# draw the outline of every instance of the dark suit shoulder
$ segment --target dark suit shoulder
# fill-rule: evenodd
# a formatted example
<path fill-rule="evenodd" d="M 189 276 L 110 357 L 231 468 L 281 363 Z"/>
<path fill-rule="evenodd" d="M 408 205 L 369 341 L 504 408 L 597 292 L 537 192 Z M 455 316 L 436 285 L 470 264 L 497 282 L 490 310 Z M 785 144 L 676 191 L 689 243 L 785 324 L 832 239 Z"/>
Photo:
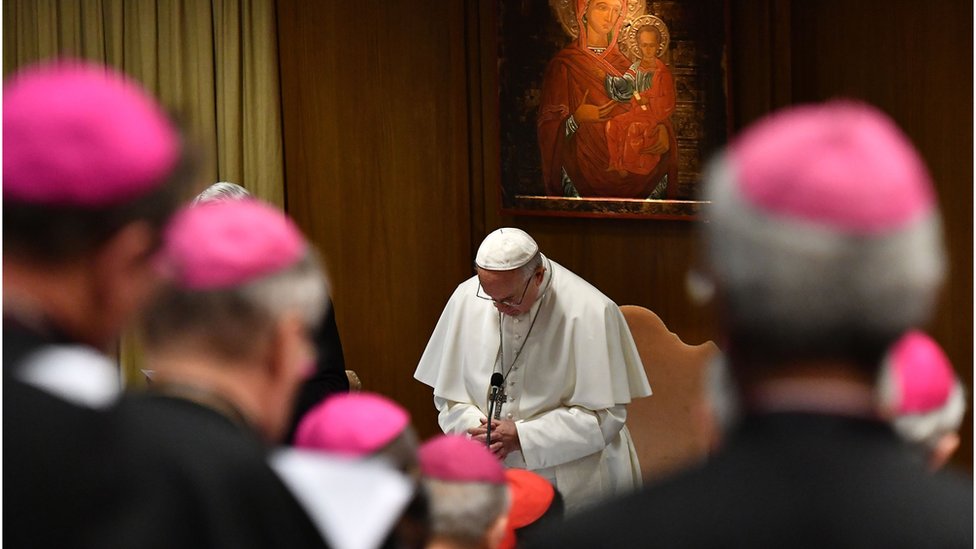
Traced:
<path fill-rule="evenodd" d="M 642 491 L 583 512 L 557 531 L 544 533 L 532 547 L 717 547 L 721 546 L 800 547 L 972 547 L 972 483 L 949 473 L 931 476 L 885 425 L 876 422 L 828 418 L 764 418 L 745 426 L 713 460 L 704 465 L 667 480 L 647 485 Z"/>
<path fill-rule="evenodd" d="M 182 524 L 179 530 L 149 527 L 146 532 L 133 527 L 134 536 L 153 539 L 154 547 L 177 546 L 242 547 L 324 547 L 325 543 L 300 505 L 266 461 L 266 449 L 260 439 L 244 425 L 236 423 L 212 409 L 184 399 L 148 396 L 127 399 L 119 406 L 124 425 L 121 430 L 131 463 L 139 463 L 134 486 L 145 494 L 134 494 L 140 505 L 130 513 L 129 524 L 137 524 L 147 516 L 165 516 L 166 520 L 154 519 L 155 525 Z"/>

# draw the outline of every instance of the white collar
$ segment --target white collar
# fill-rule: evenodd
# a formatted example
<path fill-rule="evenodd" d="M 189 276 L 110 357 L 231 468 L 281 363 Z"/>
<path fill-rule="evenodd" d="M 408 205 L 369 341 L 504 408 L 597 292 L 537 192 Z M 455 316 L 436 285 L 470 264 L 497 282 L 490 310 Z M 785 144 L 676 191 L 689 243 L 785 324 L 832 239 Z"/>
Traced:
<path fill-rule="evenodd" d="M 317 451 L 282 448 L 273 452 L 269 459 L 270 464 L 301 505 L 330 546 L 351 549 L 372 549 L 379 546 L 388 535 L 411 499 L 414 487 L 407 477 L 384 462 L 340 458 Z"/>
<path fill-rule="evenodd" d="M 89 347 L 81 345 L 59 345 L 44 347 L 26 357 L 18 367 L 15 376 L 22 381 L 61 399 L 77 405 L 93 408 L 106 408 L 116 400 L 122 390 L 119 372 L 114 363 L 105 356 Z"/>

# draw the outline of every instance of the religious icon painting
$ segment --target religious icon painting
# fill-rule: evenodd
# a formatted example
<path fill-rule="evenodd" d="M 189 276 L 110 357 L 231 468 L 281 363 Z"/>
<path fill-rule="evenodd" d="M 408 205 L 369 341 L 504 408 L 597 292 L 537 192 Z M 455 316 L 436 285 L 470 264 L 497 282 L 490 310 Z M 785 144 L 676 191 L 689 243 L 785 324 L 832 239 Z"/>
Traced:
<path fill-rule="evenodd" d="M 495 32 L 498 46 L 498 75 L 499 143 L 501 212 L 518 214 L 685 219 L 697 219 L 702 205 L 696 193 L 705 159 L 727 141 L 729 115 L 726 80 L 727 12 L 725 0 L 497 0 Z"/>

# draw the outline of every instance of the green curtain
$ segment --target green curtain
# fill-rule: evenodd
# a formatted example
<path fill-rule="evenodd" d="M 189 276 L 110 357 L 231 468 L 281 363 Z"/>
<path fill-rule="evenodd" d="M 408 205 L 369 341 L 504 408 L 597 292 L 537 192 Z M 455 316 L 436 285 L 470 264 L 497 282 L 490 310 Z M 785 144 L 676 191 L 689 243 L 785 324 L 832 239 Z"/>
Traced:
<path fill-rule="evenodd" d="M 274 0 L 21 0 L 3 0 L 3 69 L 4 79 L 19 68 L 38 61 L 60 57 L 84 58 L 117 67 L 139 81 L 184 124 L 205 162 L 200 188 L 219 180 L 240 183 L 253 194 L 280 207 L 284 207 L 284 175 L 276 19 Z M 135 386 L 142 383 L 140 351 L 134 334 L 126 334 L 119 346 L 124 379 Z"/>

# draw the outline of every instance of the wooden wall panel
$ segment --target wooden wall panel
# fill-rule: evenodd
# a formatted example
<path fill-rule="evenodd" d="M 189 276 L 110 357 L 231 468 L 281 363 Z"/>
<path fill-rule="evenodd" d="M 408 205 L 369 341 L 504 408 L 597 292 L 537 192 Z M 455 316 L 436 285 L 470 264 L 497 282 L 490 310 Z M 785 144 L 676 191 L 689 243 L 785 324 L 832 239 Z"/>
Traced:
<path fill-rule="evenodd" d="M 367 389 L 383 393 L 408 406 L 425 437 L 437 430 L 430 391 L 411 376 L 445 300 L 459 281 L 471 274 L 469 248 L 468 138 L 463 6 L 455 2 L 379 1 L 344 3 L 279 0 L 277 5 L 284 119 L 287 209 L 321 249 L 330 269 L 337 319 L 348 368 L 356 370 Z"/>

